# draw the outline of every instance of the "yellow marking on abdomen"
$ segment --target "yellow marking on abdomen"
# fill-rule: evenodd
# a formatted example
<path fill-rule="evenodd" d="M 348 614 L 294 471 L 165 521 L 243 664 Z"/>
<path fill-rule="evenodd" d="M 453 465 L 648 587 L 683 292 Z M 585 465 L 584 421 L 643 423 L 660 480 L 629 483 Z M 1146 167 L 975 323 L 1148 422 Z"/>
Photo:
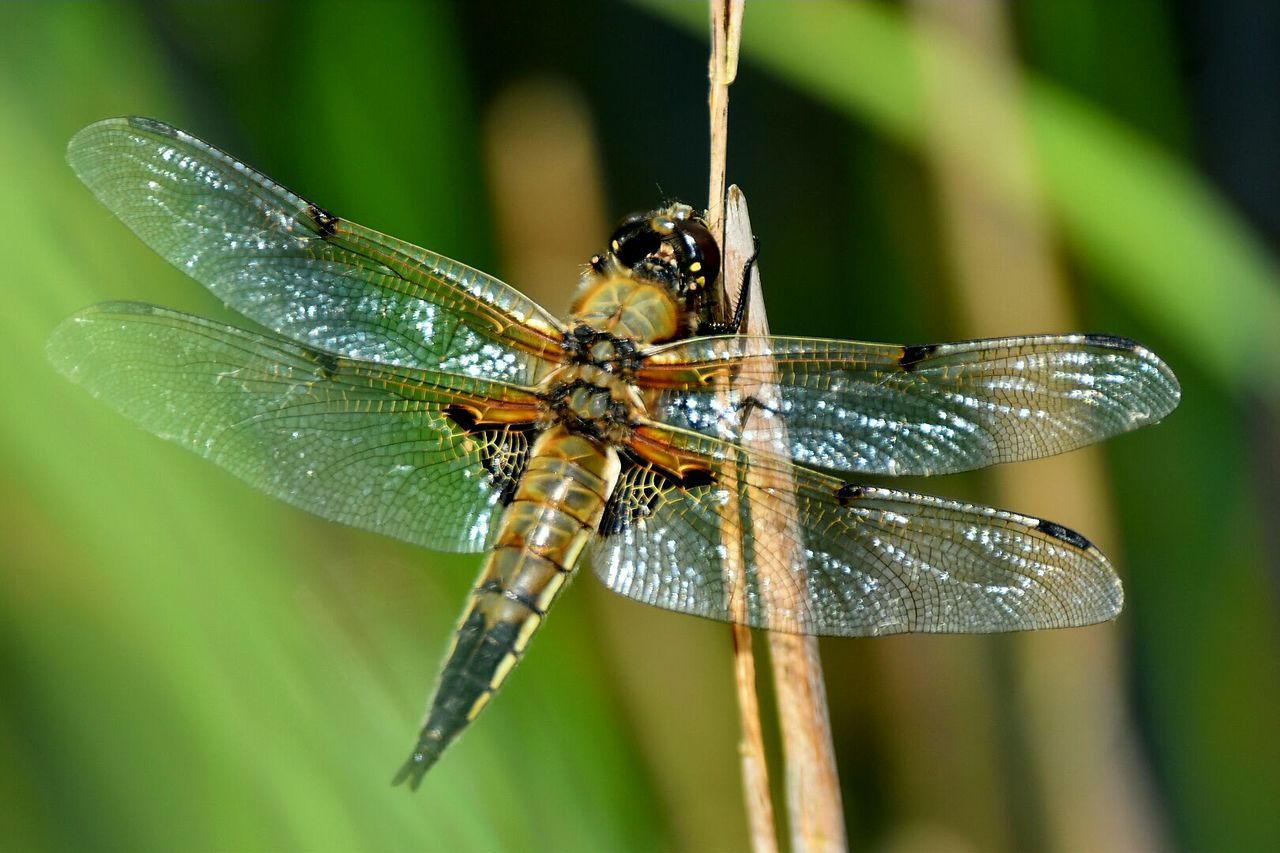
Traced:
<path fill-rule="evenodd" d="M 517 655 L 522 655 L 530 639 L 540 625 L 541 618 L 536 617 L 526 621 L 520 628 L 513 645 L 513 649 Z"/>
<path fill-rule="evenodd" d="M 492 685 L 491 687 L 480 694 L 475 701 L 467 713 L 466 718 L 468 722 L 473 721 L 488 703 L 492 697 L 494 688 Z"/>
<path fill-rule="evenodd" d="M 519 659 L 519 655 L 513 652 L 507 655 L 499 665 L 490 681 L 489 690 L 494 691 L 503 683 Z"/>

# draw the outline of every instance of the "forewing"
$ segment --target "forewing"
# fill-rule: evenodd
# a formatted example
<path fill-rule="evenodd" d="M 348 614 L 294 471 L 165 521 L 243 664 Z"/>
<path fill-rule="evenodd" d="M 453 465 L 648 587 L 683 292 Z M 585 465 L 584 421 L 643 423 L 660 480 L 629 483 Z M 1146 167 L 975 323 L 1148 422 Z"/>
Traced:
<path fill-rule="evenodd" d="M 691 339 L 657 349 L 646 358 L 636 381 L 654 394 L 650 415 L 668 424 L 732 442 L 787 440 L 784 447 L 794 461 L 844 472 L 898 475 L 941 474 L 1042 457 L 1071 450 L 1160 420 L 1176 406 L 1181 392 L 1175 375 L 1156 355 L 1129 339 L 1099 335 L 1063 335 L 996 339 L 923 346 L 902 346 L 814 339 L 736 336 Z M 749 408 L 753 413 L 750 441 L 744 439 L 742 424 Z"/>
<path fill-rule="evenodd" d="M 49 357 L 63 373 L 148 430 L 197 452 L 259 489 L 324 517 L 438 550 L 472 552 L 486 548 L 492 518 L 522 470 L 530 436 L 520 425 L 485 430 L 467 427 L 467 419 L 455 415 L 461 406 L 476 410 L 498 405 L 514 409 L 534 402 L 528 393 L 502 383 L 351 360 L 166 309 L 137 303 L 105 303 L 73 315 L 56 329 L 48 345 Z"/>
<path fill-rule="evenodd" d="M 177 129 L 150 119 L 132 117 L 105 120 L 84 128 L 69 143 L 67 158 L 73 169 L 103 203 L 152 248 L 243 315 L 299 343 L 352 357 L 532 385 L 543 370 L 541 359 L 559 357 L 560 325 L 535 303 L 503 283 L 472 268 L 334 216 L 217 149 Z"/>
<path fill-rule="evenodd" d="M 593 555 L 595 571 L 611 589 L 634 599 L 671 610 L 783 632 L 851 636 L 915 632 L 982 633 L 1085 625 L 1114 618 L 1123 606 L 1122 586 L 1105 557 L 1082 536 L 1052 523 L 1004 511 L 888 489 L 854 487 L 839 480 L 692 433 L 654 429 L 678 452 L 707 460 L 713 474 L 696 485 L 684 485 L 649 464 L 634 461 L 623 473 Z"/>

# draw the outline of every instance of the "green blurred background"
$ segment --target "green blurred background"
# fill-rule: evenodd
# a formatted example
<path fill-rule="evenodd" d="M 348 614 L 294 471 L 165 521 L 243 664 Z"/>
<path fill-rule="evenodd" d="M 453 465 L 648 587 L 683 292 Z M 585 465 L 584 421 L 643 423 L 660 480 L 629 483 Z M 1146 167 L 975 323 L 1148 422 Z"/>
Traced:
<path fill-rule="evenodd" d="M 182 450 L 145 435 L 54 374 L 42 344 L 59 319 L 96 300 L 137 299 L 218 315 L 216 301 L 143 247 L 80 187 L 61 157 L 67 138 L 91 120 L 130 112 L 162 118 L 214 142 L 335 212 L 494 272 L 563 311 L 578 269 L 620 214 L 673 196 L 700 203 L 706 197 L 706 9 L 701 3 L 404 5 L 313 3 L 12 4 L 0 7 L 0 238 L 5 260 L 0 435 L 0 846 L 5 849 L 256 850 L 737 850 L 745 848 L 728 630 L 617 599 L 583 576 L 500 699 L 411 796 L 387 783 L 411 745 L 425 696 L 480 559 L 433 554 L 319 521 L 262 496 Z M 1277 663 L 1277 403 L 1280 392 L 1280 293 L 1273 244 L 1280 223 L 1280 8 L 1242 1 L 747 4 L 741 73 L 731 99 L 730 177 L 750 198 L 772 328 L 787 333 L 915 342 L 1081 328 L 1137 337 L 1163 355 L 1183 379 L 1184 403 L 1166 424 L 1055 460 L 908 486 L 1037 513 L 1080 529 L 1110 552 L 1125 580 L 1129 604 L 1116 624 L 1043 635 L 824 641 L 823 654 L 851 847 L 867 850 L 1264 850 L 1280 838 L 1280 667 Z"/>

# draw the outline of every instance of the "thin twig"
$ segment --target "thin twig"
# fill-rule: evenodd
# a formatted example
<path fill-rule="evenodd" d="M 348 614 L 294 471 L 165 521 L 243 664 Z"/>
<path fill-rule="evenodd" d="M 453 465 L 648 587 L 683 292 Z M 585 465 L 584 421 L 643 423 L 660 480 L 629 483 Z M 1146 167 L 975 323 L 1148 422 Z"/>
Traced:
<path fill-rule="evenodd" d="M 727 165 L 728 118 L 728 88 L 736 79 L 741 30 L 745 0 L 711 0 L 711 55 L 709 65 L 710 93 L 710 184 L 707 222 L 720 245 L 724 246 L 724 229 Z"/>
<path fill-rule="evenodd" d="M 846 849 L 844 822 L 817 638 L 796 634 L 768 633 L 770 652 L 786 768 L 786 796 L 793 851 L 838 851 Z M 803 532 L 794 516 L 783 511 L 791 503 L 778 501 L 775 495 L 794 494 L 795 484 L 783 469 L 753 466 L 747 470 L 748 499 L 757 504 L 775 507 L 778 511 L 752 516 L 751 535 L 756 544 L 755 553 L 772 555 L 773 559 L 761 565 L 760 570 L 789 573 L 763 589 L 792 590 L 804 579 L 795 577 L 796 567 L 805 564 L 800 552 Z M 727 262 L 743 264 L 754 249 L 750 241 L 751 230 L 745 197 L 736 186 L 729 187 L 727 209 L 727 242 L 737 250 L 725 252 Z M 766 415 L 761 409 L 752 409 L 740 431 L 745 436 L 773 434 L 767 441 L 744 438 L 742 446 L 762 452 L 776 452 L 777 445 L 790 446 L 776 423 L 753 423 Z M 752 270 L 743 334 L 763 337 L 769 334 L 757 263 Z M 759 388 L 739 388 L 739 392 L 765 400 L 776 395 L 773 375 L 761 376 Z"/>
<path fill-rule="evenodd" d="M 844 824 L 816 638 L 772 633 L 769 637 L 787 771 L 786 786 L 793 851 L 844 850 Z M 768 331 L 757 266 L 753 266 L 751 282 L 741 280 L 741 272 L 755 249 L 744 195 L 735 186 L 726 191 L 726 171 L 728 87 L 736 76 L 744 0 L 711 0 L 712 54 L 710 67 L 711 157 L 709 223 L 723 248 L 720 303 L 726 306 L 749 297 L 744 334 L 765 336 Z M 743 781 L 753 846 L 756 851 L 776 851 L 777 840 L 760 729 L 750 631 L 740 625 L 734 625 L 735 669 L 743 731 Z M 800 531 L 796 519 L 777 512 L 768 515 L 777 525 L 769 530 L 762 517 L 748 513 L 751 505 L 775 504 L 773 495 L 794 493 L 794 484 L 783 472 L 746 465 L 742 491 L 731 495 L 723 511 L 727 519 L 751 518 L 748 534 L 756 543 L 755 552 L 775 555 L 777 565 L 760 567 L 780 571 L 799 564 Z M 729 594 L 731 611 L 741 618 L 745 616 L 745 559 L 741 538 L 726 535 L 727 564 L 736 568 Z M 765 588 L 793 589 L 794 578 L 787 577 Z M 750 434 L 750 419 L 762 415 L 749 413 L 742 434 Z"/>
<path fill-rule="evenodd" d="M 777 833 L 770 793 L 756 686 L 756 671 L 750 629 L 739 623 L 732 624 L 734 651 L 734 668 L 742 733 L 740 748 L 744 797 L 752 848 L 755 853 L 777 853 Z M 728 89 L 736 75 L 737 56 L 744 0 L 711 0 L 712 51 L 709 66 L 710 92 L 710 185 L 707 221 L 720 246 L 725 247 L 725 262 L 730 256 L 725 231 L 725 201 L 728 125 Z M 733 566 L 744 566 L 741 540 L 727 535 L 725 544 Z M 729 590 L 730 603 L 736 615 L 745 620 L 745 601 L 736 590 Z M 718 304 L 724 305 L 725 280 L 731 270 L 742 270 L 742 266 L 723 263 Z M 745 241 L 750 252 L 751 241 L 749 231 Z M 736 506 L 724 510 L 736 515 Z"/>

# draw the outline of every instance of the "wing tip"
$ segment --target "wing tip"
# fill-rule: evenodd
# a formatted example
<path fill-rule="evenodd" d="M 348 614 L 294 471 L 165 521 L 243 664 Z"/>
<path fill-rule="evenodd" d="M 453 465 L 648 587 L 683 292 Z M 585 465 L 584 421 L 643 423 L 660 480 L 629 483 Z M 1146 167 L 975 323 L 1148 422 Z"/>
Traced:
<path fill-rule="evenodd" d="M 65 159 L 77 176 L 93 190 L 97 181 L 89 174 L 87 157 L 94 149 L 103 144 L 102 136 L 116 133 L 123 129 L 143 132 L 172 139 L 178 139 L 182 133 L 177 128 L 159 120 L 143 116 L 125 115 L 102 119 L 88 124 L 73 134 L 68 141 L 65 153 Z"/>
<path fill-rule="evenodd" d="M 1099 579 L 1098 597 L 1092 599 L 1093 609 L 1088 618 L 1079 622 L 1078 626 L 1114 622 L 1122 613 L 1125 602 L 1125 595 L 1122 582 L 1110 563 L 1103 554 L 1094 547 L 1093 552 L 1099 560 L 1098 570 L 1104 576 Z"/>
<path fill-rule="evenodd" d="M 73 381 L 79 382 L 80 359 L 73 351 L 72 341 L 76 338 L 79 328 L 83 326 L 87 319 L 88 308 L 64 319 L 55 326 L 46 341 L 44 349 L 46 359 L 61 375 Z"/>
<path fill-rule="evenodd" d="M 45 342 L 45 355 L 50 364 L 61 374 L 72 381 L 80 383 L 87 354 L 84 344 L 84 331 L 87 326 L 108 319 L 113 316 L 119 317 L 123 315 L 139 316 L 163 313 L 165 309 L 145 303 L 129 301 L 107 301 L 88 306 L 66 317 L 53 328 Z"/>
<path fill-rule="evenodd" d="M 85 137 L 104 130 L 126 127 L 172 137 L 178 136 L 181 132 L 178 128 L 161 120 L 145 116 L 127 114 L 104 118 L 92 122 L 78 130 L 71 138 L 73 142 L 78 138 Z"/>
<path fill-rule="evenodd" d="M 1083 616 L 1068 618 L 1061 627 L 1068 628 L 1083 627 L 1116 621 L 1123 611 L 1125 600 L 1123 585 L 1119 577 L 1103 557 L 1099 569 L 1105 573 L 1105 577 L 1100 579 L 1094 594 L 1082 599 L 1081 605 L 1084 610 Z"/>
<path fill-rule="evenodd" d="M 1083 556 L 1089 558 L 1093 578 L 1081 577 L 1082 590 L 1079 600 L 1082 610 L 1079 615 L 1068 614 L 1061 627 L 1079 627 L 1113 621 L 1121 614 L 1124 604 L 1124 589 L 1119 577 L 1105 555 L 1088 539 L 1076 531 L 1051 521 L 1038 518 L 1035 529 L 1046 536 L 1064 543 L 1080 551 Z"/>
<path fill-rule="evenodd" d="M 1087 345 L 1131 354 L 1158 374 L 1161 380 L 1160 395 L 1157 405 L 1141 423 L 1142 425 L 1157 423 L 1177 408 L 1181 400 L 1181 385 L 1175 373 L 1164 360 L 1153 351 L 1134 339 L 1124 336 L 1099 333 L 1085 333 L 1081 338 Z"/>
<path fill-rule="evenodd" d="M 72 135 L 68 141 L 66 154 L 68 162 L 75 166 L 74 153 L 89 144 L 89 140 L 106 130 L 128 125 L 130 117 L 126 116 L 119 116 L 102 119 L 91 123 L 81 128 Z"/>

